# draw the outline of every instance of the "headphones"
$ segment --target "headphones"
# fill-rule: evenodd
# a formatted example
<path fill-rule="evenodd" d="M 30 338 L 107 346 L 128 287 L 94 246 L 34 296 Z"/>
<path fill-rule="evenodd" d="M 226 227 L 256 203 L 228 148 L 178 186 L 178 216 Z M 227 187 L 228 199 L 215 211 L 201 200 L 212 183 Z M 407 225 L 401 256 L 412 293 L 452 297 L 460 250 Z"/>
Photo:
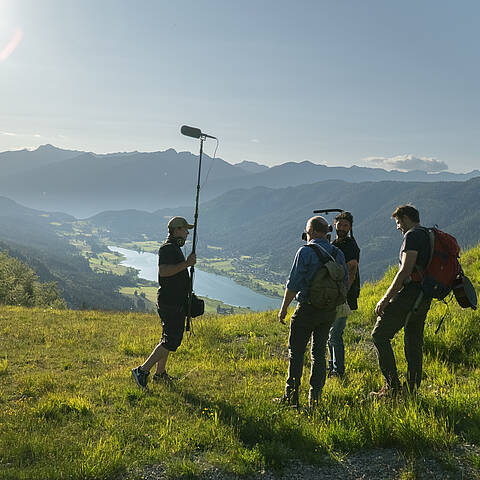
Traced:
<path fill-rule="evenodd" d="M 185 245 L 185 239 L 184 239 L 180 237 L 173 237 L 173 236 L 169 234 L 167 238 L 167 242 L 170 243 L 174 244 L 181 248 L 182 247 Z"/>
<path fill-rule="evenodd" d="M 178 237 L 174 237 L 174 241 L 179 247 L 183 247 L 185 244 L 185 239 Z"/>

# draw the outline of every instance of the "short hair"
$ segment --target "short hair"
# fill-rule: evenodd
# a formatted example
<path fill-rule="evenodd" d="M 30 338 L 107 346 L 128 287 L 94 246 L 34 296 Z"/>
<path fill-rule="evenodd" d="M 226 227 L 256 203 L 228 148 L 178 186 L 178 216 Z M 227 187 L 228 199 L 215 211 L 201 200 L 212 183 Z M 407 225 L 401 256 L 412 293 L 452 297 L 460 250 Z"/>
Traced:
<path fill-rule="evenodd" d="M 329 227 L 328 223 L 325 218 L 324 218 L 320 216 L 316 216 L 309 219 L 309 221 L 314 231 L 321 233 L 325 233 L 325 234 L 329 232 Z"/>
<path fill-rule="evenodd" d="M 391 217 L 394 218 L 400 219 L 406 216 L 412 221 L 419 224 L 420 220 L 419 211 L 411 204 L 406 205 L 401 205 L 396 208 Z"/>
<path fill-rule="evenodd" d="M 337 214 L 334 220 L 336 222 L 340 221 L 341 220 L 345 220 L 349 222 L 352 227 L 353 223 L 353 216 L 350 212 L 346 211 L 342 211 L 341 213 Z"/>

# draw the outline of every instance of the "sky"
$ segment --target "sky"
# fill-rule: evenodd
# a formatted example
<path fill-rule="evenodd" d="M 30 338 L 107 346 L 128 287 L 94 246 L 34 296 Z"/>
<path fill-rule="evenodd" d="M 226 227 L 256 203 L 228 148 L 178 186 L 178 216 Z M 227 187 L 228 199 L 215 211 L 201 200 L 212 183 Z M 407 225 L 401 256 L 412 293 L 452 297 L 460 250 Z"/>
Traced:
<path fill-rule="evenodd" d="M 364 166 L 411 170 L 467 172 L 480 167 L 480 38 L 478 1 L 410 0 L 395 1 L 381 0 L 242 0 L 0 0 L 0 151 L 35 148 L 47 142 L 61 148 L 98 152 L 178 150 L 198 153 L 199 141 L 179 134 L 181 125 L 188 124 L 219 138 L 218 156 L 233 164 L 246 160 L 270 166 L 291 161 L 306 161 L 333 166 Z M 204 151 L 211 155 L 216 142 L 207 140 Z"/>

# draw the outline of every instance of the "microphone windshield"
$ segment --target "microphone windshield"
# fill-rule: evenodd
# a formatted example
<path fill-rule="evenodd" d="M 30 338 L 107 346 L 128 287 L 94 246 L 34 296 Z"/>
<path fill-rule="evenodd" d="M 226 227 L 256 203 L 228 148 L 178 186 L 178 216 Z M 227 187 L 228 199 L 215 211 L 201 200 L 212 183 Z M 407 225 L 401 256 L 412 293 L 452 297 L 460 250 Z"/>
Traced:
<path fill-rule="evenodd" d="M 184 125 L 181 128 L 181 133 L 184 135 L 195 138 L 200 138 L 202 134 L 201 130 L 197 128 Z"/>

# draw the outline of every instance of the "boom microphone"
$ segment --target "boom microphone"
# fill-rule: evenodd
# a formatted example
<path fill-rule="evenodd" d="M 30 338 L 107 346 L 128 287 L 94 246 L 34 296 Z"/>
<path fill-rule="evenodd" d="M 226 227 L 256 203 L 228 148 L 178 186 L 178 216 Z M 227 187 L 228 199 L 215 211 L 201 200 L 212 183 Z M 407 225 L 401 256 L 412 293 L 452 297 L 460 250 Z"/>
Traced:
<path fill-rule="evenodd" d="M 313 213 L 319 213 L 328 214 L 332 212 L 338 212 L 340 213 L 345 211 L 341 209 L 332 208 L 332 209 L 314 210 Z"/>
<path fill-rule="evenodd" d="M 216 137 L 202 133 L 200 129 L 194 127 L 183 125 L 181 128 L 181 132 L 183 135 L 195 138 L 199 138 L 204 137 L 208 138 L 217 139 Z"/>
<path fill-rule="evenodd" d="M 218 148 L 218 140 L 216 137 L 203 133 L 199 128 L 183 125 L 181 128 L 181 133 L 186 136 L 200 139 L 200 148 L 197 185 L 196 200 L 195 205 L 194 226 L 192 246 L 192 253 L 196 252 L 197 227 L 198 221 L 199 197 L 200 189 L 201 169 L 203 148 L 203 144 L 206 138 L 216 139 Z M 194 273 L 195 269 L 192 265 L 190 268 L 190 289 L 188 297 L 188 301 L 185 330 L 190 332 L 190 322 L 192 315 L 192 299 L 194 298 L 193 287 Z"/>

